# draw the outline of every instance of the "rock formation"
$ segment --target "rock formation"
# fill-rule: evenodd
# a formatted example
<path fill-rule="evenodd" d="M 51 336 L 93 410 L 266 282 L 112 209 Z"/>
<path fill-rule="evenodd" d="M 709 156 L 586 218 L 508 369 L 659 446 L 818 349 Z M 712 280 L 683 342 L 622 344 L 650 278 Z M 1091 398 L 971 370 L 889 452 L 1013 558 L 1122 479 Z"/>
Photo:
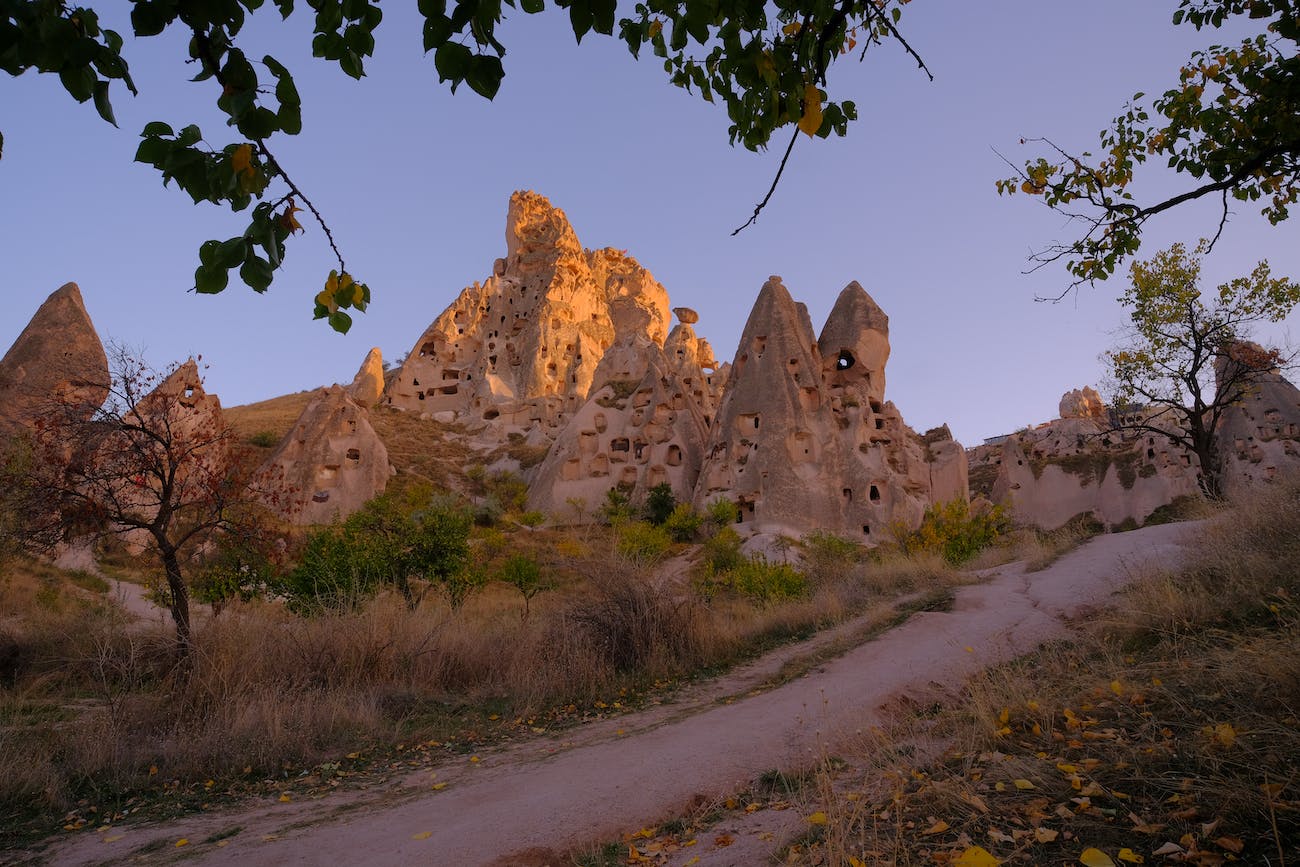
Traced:
<path fill-rule="evenodd" d="M 367 354 L 351 383 L 347 388 L 348 395 L 358 404 L 368 408 L 377 404 L 383 395 L 385 382 L 385 372 L 380 347 L 373 347 Z"/>
<path fill-rule="evenodd" d="M 1253 484 L 1272 480 L 1280 475 L 1300 470 L 1300 391 L 1275 368 L 1253 376 L 1253 383 L 1242 400 L 1227 409 L 1221 418 L 1218 434 L 1219 457 L 1225 492 L 1231 494 Z M 1216 362 L 1216 375 L 1220 383 L 1242 352 L 1259 357 L 1266 355 L 1266 351 L 1254 343 L 1240 342 Z"/>
<path fill-rule="evenodd" d="M 88 418 L 107 398 L 110 377 L 104 348 L 85 309 L 78 286 L 74 283 L 67 283 L 47 298 L 0 362 L 0 432 L 26 424 L 54 399 L 63 405 L 73 404 L 84 407 L 84 417 Z"/>
<path fill-rule="evenodd" d="M 1062 418 L 1014 433 L 996 443 L 975 448 L 970 455 L 972 490 L 1008 507 L 1016 522 L 1046 530 L 1056 529 L 1075 518 L 1088 516 L 1110 527 L 1140 525 L 1158 509 L 1181 497 L 1198 495 L 1199 465 L 1194 456 L 1158 434 L 1112 430 L 1113 423 L 1137 421 L 1143 410 L 1127 410 L 1131 417 L 1113 419 L 1094 389 L 1068 391 L 1060 401 Z"/>
<path fill-rule="evenodd" d="M 305 408 L 285 438 L 258 471 L 259 486 L 264 492 L 269 506 L 287 520 L 299 524 L 318 524 L 341 520 L 359 509 L 366 501 L 383 492 L 392 473 L 387 450 L 371 426 L 367 411 L 352 399 L 345 388 L 336 385 L 320 390 Z"/>
<path fill-rule="evenodd" d="M 856 282 L 842 291 L 819 337 L 815 338 L 806 308 L 792 299 L 778 277 L 764 284 L 744 329 L 714 423 L 695 495 L 697 507 L 724 496 L 740 505 L 741 521 L 764 531 L 798 533 L 816 529 L 850 534 L 869 543 L 887 540 L 894 521 L 916 527 L 928 505 L 966 495 L 966 454 L 941 427 L 923 439 L 906 426 L 894 404 L 884 402 L 884 368 L 889 355 L 888 318 Z"/>
<path fill-rule="evenodd" d="M 507 254 L 497 261 L 487 281 L 467 287 L 419 338 L 388 391 L 391 405 L 441 420 L 461 422 L 486 436 L 501 439 L 511 433 L 526 433 L 533 441 L 553 439 L 591 393 L 597 367 L 611 347 L 639 336 L 661 347 L 665 338 L 669 302 L 665 291 L 636 260 L 617 250 L 584 251 L 563 212 L 534 192 L 518 192 L 511 196 L 506 229 Z"/>
<path fill-rule="evenodd" d="M 530 486 L 529 507 L 562 516 L 576 505 L 573 519 L 603 503 L 607 491 L 615 486 L 629 495 L 634 502 L 641 501 L 650 489 L 667 482 L 679 500 L 690 501 L 695 487 L 713 401 L 700 361 L 703 356 L 712 365 L 711 351 L 684 322 L 673 329 L 664 349 L 647 337 L 631 335 L 610 349 L 595 372 L 593 393 L 561 432 Z"/>

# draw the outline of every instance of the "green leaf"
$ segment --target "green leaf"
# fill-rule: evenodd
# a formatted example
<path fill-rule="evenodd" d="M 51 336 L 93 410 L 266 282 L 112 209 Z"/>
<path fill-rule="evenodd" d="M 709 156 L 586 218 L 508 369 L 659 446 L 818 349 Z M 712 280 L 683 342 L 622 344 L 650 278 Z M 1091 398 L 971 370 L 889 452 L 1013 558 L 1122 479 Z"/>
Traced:
<path fill-rule="evenodd" d="M 240 236 L 221 243 L 218 249 L 217 260 L 223 267 L 228 269 L 236 267 L 243 263 L 248 252 L 248 245 L 245 238 Z"/>
<path fill-rule="evenodd" d="M 544 10 L 545 0 L 521 0 L 521 7 L 524 12 L 528 14 L 535 14 Z"/>
<path fill-rule="evenodd" d="M 335 311 L 329 314 L 329 323 L 332 329 L 342 334 L 346 334 L 349 330 L 352 324 L 352 318 L 346 313 L 342 311 Z"/>
<path fill-rule="evenodd" d="M 473 56 L 469 48 L 458 43 L 446 42 L 436 49 L 434 62 L 441 81 L 449 80 L 455 83 L 464 80 Z"/>
<path fill-rule="evenodd" d="M 466 82 L 473 90 L 489 100 L 493 99 L 498 90 L 504 75 L 504 69 L 499 58 L 488 55 L 477 55 L 472 58 L 465 77 Z"/>
<path fill-rule="evenodd" d="M 575 0 L 570 7 L 571 25 L 577 41 L 581 42 L 582 37 L 591 29 L 594 21 L 593 11 L 588 0 Z"/>
<path fill-rule="evenodd" d="M 146 124 L 141 134 L 143 136 L 174 136 L 173 128 L 168 124 L 163 122 L 156 121 Z"/>
<path fill-rule="evenodd" d="M 226 269 L 219 266 L 211 267 L 201 265 L 195 272 L 195 290 L 201 294 L 218 294 L 226 288 L 228 281 L 228 273 Z"/>
<path fill-rule="evenodd" d="M 242 280 L 255 291 L 261 293 L 266 291 L 273 279 L 273 270 L 270 263 L 250 251 L 248 257 L 240 269 L 240 275 Z"/>
<path fill-rule="evenodd" d="M 63 69 L 59 74 L 60 79 L 68 93 L 74 97 L 78 102 L 84 102 L 92 97 L 97 79 L 92 69 L 88 66 Z"/>

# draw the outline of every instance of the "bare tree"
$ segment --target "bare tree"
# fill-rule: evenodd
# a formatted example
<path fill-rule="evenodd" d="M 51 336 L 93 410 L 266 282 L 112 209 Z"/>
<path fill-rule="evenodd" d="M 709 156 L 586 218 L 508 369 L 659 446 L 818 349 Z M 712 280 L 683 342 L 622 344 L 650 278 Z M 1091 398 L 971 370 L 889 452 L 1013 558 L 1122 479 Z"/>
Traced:
<path fill-rule="evenodd" d="M 180 656 L 188 656 L 192 639 L 189 592 L 182 567 L 189 554 L 221 532 L 249 533 L 255 526 L 255 497 L 248 474 L 232 456 L 232 433 L 223 420 L 218 399 L 204 392 L 198 365 L 193 359 L 157 372 L 130 349 L 110 346 L 111 383 L 105 404 L 87 413 L 85 404 L 53 397 L 35 419 L 8 471 L 11 507 L 22 513 L 21 540 L 28 549 L 48 549 L 70 541 L 117 535 L 133 548 L 156 555 L 165 575 Z"/>

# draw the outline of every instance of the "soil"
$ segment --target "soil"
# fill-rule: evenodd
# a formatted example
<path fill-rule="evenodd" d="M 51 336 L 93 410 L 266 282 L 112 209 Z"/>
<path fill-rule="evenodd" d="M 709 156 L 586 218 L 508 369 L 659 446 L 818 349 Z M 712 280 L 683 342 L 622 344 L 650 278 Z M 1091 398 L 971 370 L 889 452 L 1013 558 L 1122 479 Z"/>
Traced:
<path fill-rule="evenodd" d="M 560 853 L 608 840 L 679 815 L 697 805 L 740 790 L 768 769 L 803 769 L 860 731 L 881 721 L 891 703 L 955 690 L 968 676 L 1070 634 L 1071 624 L 1098 608 L 1147 564 L 1172 565 L 1181 556 L 1180 540 L 1196 530 L 1193 522 L 1096 537 L 1041 572 L 1027 573 L 1017 563 L 977 573 L 983 582 L 958 588 L 951 610 L 917 612 L 901 625 L 871 638 L 870 622 L 856 621 L 773 653 L 657 707 L 480 754 L 476 763 L 464 757 L 364 792 L 338 792 L 310 802 L 256 802 L 234 810 L 201 814 L 162 825 L 125 826 L 104 832 L 81 832 L 53 844 L 41 856 L 59 865 L 192 861 L 207 864 L 274 865 L 312 864 L 559 865 L 572 863 Z M 761 864 L 799 826 L 794 811 L 772 817 L 768 829 L 723 848 L 703 838 L 679 862 L 698 857 L 701 865 Z M 839 644 L 852 648 L 786 682 L 777 676 L 785 664 Z"/>

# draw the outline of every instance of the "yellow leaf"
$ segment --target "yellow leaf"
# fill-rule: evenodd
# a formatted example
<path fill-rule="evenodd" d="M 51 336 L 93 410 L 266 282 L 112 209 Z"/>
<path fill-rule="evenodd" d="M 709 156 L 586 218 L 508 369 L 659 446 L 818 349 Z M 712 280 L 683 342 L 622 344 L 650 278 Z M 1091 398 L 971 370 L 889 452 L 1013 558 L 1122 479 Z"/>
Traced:
<path fill-rule="evenodd" d="M 1037 843 L 1048 843 L 1053 842 L 1059 837 L 1059 832 L 1055 830 L 1042 827 L 1038 827 L 1034 829 L 1034 836 Z"/>
<path fill-rule="evenodd" d="M 798 123 L 799 129 L 810 137 L 815 136 L 822 124 L 821 92 L 814 84 L 808 84 L 805 88 L 803 113 Z"/>
<path fill-rule="evenodd" d="M 816 811 L 807 818 L 808 823 L 815 825 L 826 825 L 828 821 L 826 813 L 822 811 Z"/>
<path fill-rule="evenodd" d="M 866 867 L 866 863 L 855 857 L 850 856 L 848 860 L 850 867 Z"/>
<path fill-rule="evenodd" d="M 999 722 L 1004 725 L 1008 723 L 1010 716 L 1010 712 L 1009 708 L 1005 707 L 1001 710 L 999 717 Z"/>
<path fill-rule="evenodd" d="M 150 777 L 157 775 L 158 770 L 156 765 L 151 765 L 148 773 Z"/>
<path fill-rule="evenodd" d="M 1105 853 L 1099 849 L 1090 847 L 1084 850 L 1079 857 L 1079 862 L 1087 867 L 1116 867 L 1115 862 Z"/>
<path fill-rule="evenodd" d="M 1124 688 L 1119 680 L 1113 680 L 1109 686 L 1116 696 L 1122 697 L 1124 694 Z"/>
<path fill-rule="evenodd" d="M 1235 744 L 1236 736 L 1236 732 L 1233 726 L 1228 723 L 1220 723 L 1213 728 L 1213 739 L 1224 747 L 1231 747 Z"/>
<path fill-rule="evenodd" d="M 287 802 L 285 803 L 292 801 L 290 796 L 287 792 L 281 794 L 279 798 L 279 802 Z"/>
<path fill-rule="evenodd" d="M 423 831 L 412 835 L 412 840 L 423 840 L 427 839 L 431 837 L 431 831 Z"/>
<path fill-rule="evenodd" d="M 175 847 L 178 848 L 183 847 L 189 844 L 189 840 L 186 838 L 181 838 L 175 843 Z"/>
<path fill-rule="evenodd" d="M 1121 848 L 1117 855 L 1118 859 L 1125 862 L 1138 864 L 1142 864 L 1145 860 L 1143 856 L 1137 854 L 1128 848 Z"/>
<path fill-rule="evenodd" d="M 251 165 L 252 149 L 250 145 L 246 143 L 238 146 L 233 152 L 231 156 L 231 167 L 236 174 L 245 175 L 252 175 L 254 171 Z"/>
<path fill-rule="evenodd" d="M 948 863 L 953 867 L 997 867 L 1001 862 L 985 849 L 979 846 L 971 846 L 960 853 Z"/>
<path fill-rule="evenodd" d="M 440 782 L 432 785 L 432 790 L 436 791 L 440 791 L 448 787 L 448 783 L 444 782 Z"/>
<path fill-rule="evenodd" d="M 782 30 L 783 33 L 788 36 L 795 36 L 802 30 L 802 22 L 792 22 L 784 26 Z"/>
<path fill-rule="evenodd" d="M 1244 847 L 1244 842 L 1239 838 L 1227 836 L 1222 836 L 1213 840 L 1218 846 L 1239 855 Z"/>
<path fill-rule="evenodd" d="M 1065 763 L 1057 763 L 1056 767 L 1062 772 L 1066 774 L 1074 774 L 1078 772 L 1078 769 L 1076 765 Z"/>
<path fill-rule="evenodd" d="M 939 820 L 927 829 L 921 833 L 924 835 L 931 835 L 941 833 L 949 829 L 949 824 L 943 820 Z"/>
<path fill-rule="evenodd" d="M 116 834 L 118 835 L 107 836 L 103 838 L 103 842 L 108 843 L 112 843 L 122 839 L 124 835 L 120 834 Z"/>
<path fill-rule="evenodd" d="M 656 19 L 650 23 L 649 30 L 649 38 L 653 40 L 656 37 L 661 33 L 663 26 L 662 20 Z"/>
<path fill-rule="evenodd" d="M 1034 784 L 1026 779 L 1021 778 L 1013 780 L 1013 785 L 1019 790 L 1031 790 L 1035 788 Z"/>

